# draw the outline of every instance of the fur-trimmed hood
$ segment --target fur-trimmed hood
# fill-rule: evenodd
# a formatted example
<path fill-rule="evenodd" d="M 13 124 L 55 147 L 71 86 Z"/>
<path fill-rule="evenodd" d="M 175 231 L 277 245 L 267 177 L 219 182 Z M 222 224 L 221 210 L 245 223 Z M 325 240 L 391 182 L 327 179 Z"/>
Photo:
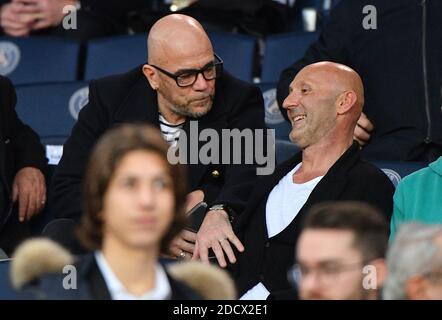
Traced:
<path fill-rule="evenodd" d="M 66 250 L 56 243 L 51 240 L 42 238 L 29 240 L 20 245 L 14 255 L 11 264 L 11 268 L 10 272 L 11 282 L 15 289 L 20 290 L 28 284 L 49 273 L 61 273 L 64 266 L 74 263 L 74 257 Z M 176 263 L 165 264 L 167 271 L 173 278 L 182 282 L 192 289 L 203 298 L 209 300 L 231 300 L 236 299 L 236 292 L 234 283 L 230 276 L 226 271 L 211 265 L 206 265 L 200 262 L 180 262 Z"/>

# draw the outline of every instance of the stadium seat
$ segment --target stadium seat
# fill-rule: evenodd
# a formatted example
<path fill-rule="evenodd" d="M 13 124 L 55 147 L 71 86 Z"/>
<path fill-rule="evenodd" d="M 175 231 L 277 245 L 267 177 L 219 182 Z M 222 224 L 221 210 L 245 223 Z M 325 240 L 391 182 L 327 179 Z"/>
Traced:
<path fill-rule="evenodd" d="M 94 79 L 110 75 L 122 73 L 126 72 L 147 61 L 147 34 L 137 34 L 135 35 L 130 35 L 111 37 L 88 41 L 87 49 L 85 71 L 85 80 Z"/>
<path fill-rule="evenodd" d="M 16 86 L 17 96 L 17 105 L 16 109 L 19 117 L 22 121 L 32 127 L 39 135 L 43 144 L 46 145 L 47 156 L 50 164 L 57 164 L 62 152 L 61 146 L 69 135 L 80 110 L 88 102 L 88 87 L 86 82 L 72 82 L 70 83 L 64 83 Z"/>
<path fill-rule="evenodd" d="M 18 298 L 18 294 L 17 293 L 12 287 L 10 280 L 10 275 L 9 271 L 10 265 L 10 260 L 6 259 L 7 260 L 0 260 L 0 300 L 14 300 Z"/>
<path fill-rule="evenodd" d="M 386 175 L 390 178 L 394 185 L 396 187 L 399 182 L 406 176 L 410 174 L 427 166 L 429 164 L 425 162 L 414 162 L 392 161 L 374 161 L 373 163 L 379 168 L 383 170 Z"/>
<path fill-rule="evenodd" d="M 85 79 L 88 80 L 119 73 L 125 72 L 147 61 L 147 36 L 143 34 L 136 35 L 112 37 L 90 41 L 87 47 L 85 74 Z M 223 59 L 226 70 L 237 77 L 246 81 L 251 81 L 252 79 L 255 48 L 255 38 L 248 36 L 219 32 L 208 34 L 214 46 L 215 52 Z"/>
<path fill-rule="evenodd" d="M 253 77 L 253 71 L 255 52 L 256 44 L 256 40 L 254 37 L 238 34 L 219 32 L 212 32 L 208 34 L 212 42 L 215 52 L 224 60 L 224 68 L 230 73 L 236 77 L 245 81 L 251 82 Z"/>
<path fill-rule="evenodd" d="M 283 140 L 278 140 L 277 138 L 275 147 L 276 155 L 276 161 L 278 165 L 294 155 L 299 151 L 299 149 L 296 145 L 289 141 Z"/>
<path fill-rule="evenodd" d="M 268 128 L 275 130 L 275 138 L 288 141 L 289 139 L 289 134 L 291 130 L 291 124 L 285 120 L 280 111 L 276 99 L 276 83 L 260 83 L 258 85 L 261 90 L 263 94 L 265 111 L 265 122 Z"/>
<path fill-rule="evenodd" d="M 302 57 L 312 42 L 313 42 L 317 39 L 318 35 L 317 33 L 289 33 L 285 34 L 277 35 L 266 38 L 266 41 L 264 58 L 262 67 L 261 82 L 278 82 L 281 72 L 287 67 L 295 62 Z"/>
<path fill-rule="evenodd" d="M 25 38 L 16 38 L 0 37 L 0 74 L 9 77 L 15 85 L 48 82 L 71 81 L 75 81 L 77 78 L 79 51 L 80 46 L 77 42 L 64 40 L 57 38 L 37 37 Z"/>

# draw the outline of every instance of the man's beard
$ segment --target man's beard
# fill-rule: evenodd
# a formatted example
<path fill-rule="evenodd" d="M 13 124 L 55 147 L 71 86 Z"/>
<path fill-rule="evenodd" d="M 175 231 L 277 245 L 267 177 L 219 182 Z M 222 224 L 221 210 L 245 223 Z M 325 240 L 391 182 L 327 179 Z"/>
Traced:
<path fill-rule="evenodd" d="M 171 107 L 172 112 L 173 112 L 178 115 L 187 117 L 192 118 L 199 118 L 205 115 L 211 110 L 213 103 L 213 95 L 209 95 L 209 100 L 207 103 L 204 107 L 199 107 L 197 112 L 193 111 L 190 104 L 186 104 L 178 105 L 172 104 Z"/>

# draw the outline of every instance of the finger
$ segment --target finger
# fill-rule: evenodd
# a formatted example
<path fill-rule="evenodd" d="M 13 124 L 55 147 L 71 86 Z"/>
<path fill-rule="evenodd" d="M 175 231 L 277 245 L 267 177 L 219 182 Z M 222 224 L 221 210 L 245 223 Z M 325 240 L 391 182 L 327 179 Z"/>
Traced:
<path fill-rule="evenodd" d="M 228 258 L 230 263 L 232 263 L 232 264 L 236 262 L 236 258 L 232 249 L 230 245 L 230 243 L 227 239 L 223 239 L 225 240 L 220 241 L 220 246 L 221 244 L 222 248 L 226 254 Z"/>
<path fill-rule="evenodd" d="M 240 240 L 237 238 L 235 234 L 231 233 L 232 234 L 229 234 L 227 238 L 230 242 L 234 244 L 238 251 L 242 252 L 244 251 L 244 247 Z"/>
<path fill-rule="evenodd" d="M 373 124 L 372 123 L 367 117 L 364 113 L 361 113 L 361 115 L 357 123 L 358 125 L 368 132 L 371 132 L 374 128 Z"/>
<path fill-rule="evenodd" d="M 211 247 L 213 251 L 214 252 L 220 266 L 224 268 L 227 266 L 226 261 L 224 256 L 224 252 L 219 242 L 218 241 L 214 243 L 213 243 Z M 223 241 L 225 241 L 224 239 Z"/>
<path fill-rule="evenodd" d="M 360 127 L 358 126 L 356 126 L 354 131 L 354 135 L 357 139 L 362 140 L 365 144 L 370 138 L 370 134 Z"/>
<path fill-rule="evenodd" d="M 197 241 L 195 244 L 195 247 L 193 252 L 192 259 L 190 260 L 196 261 L 198 260 L 200 256 L 199 253 L 199 246 Z"/>
<path fill-rule="evenodd" d="M 187 241 L 193 243 L 195 243 L 197 238 L 197 233 L 188 230 L 184 230 L 181 234 L 182 238 Z"/>
<path fill-rule="evenodd" d="M 200 260 L 204 263 L 209 264 L 208 251 L 208 247 L 205 245 L 199 245 L 199 251 L 198 249 Z M 198 242 L 197 240 L 197 244 L 198 246 Z"/>
<path fill-rule="evenodd" d="M 182 239 L 178 239 L 173 245 L 177 247 L 181 250 L 188 252 L 189 254 L 193 254 L 195 245 L 192 243 L 187 242 Z"/>
<path fill-rule="evenodd" d="M 22 222 L 24 221 L 28 208 L 29 198 L 29 194 L 27 193 L 21 193 L 23 194 L 19 194 L 18 198 L 19 202 L 19 221 Z"/>

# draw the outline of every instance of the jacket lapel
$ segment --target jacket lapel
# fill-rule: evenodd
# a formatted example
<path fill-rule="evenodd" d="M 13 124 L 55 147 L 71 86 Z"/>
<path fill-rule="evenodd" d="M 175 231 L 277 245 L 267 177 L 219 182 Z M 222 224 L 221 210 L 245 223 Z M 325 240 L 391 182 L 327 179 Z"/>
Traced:
<path fill-rule="evenodd" d="M 151 88 L 146 78 L 141 74 L 139 79 L 132 88 L 130 92 L 119 108 L 115 111 L 114 118 L 116 123 L 137 122 L 141 122 L 153 125 L 159 127 L 158 111 L 157 96 L 155 91 L 151 89 Z"/>

